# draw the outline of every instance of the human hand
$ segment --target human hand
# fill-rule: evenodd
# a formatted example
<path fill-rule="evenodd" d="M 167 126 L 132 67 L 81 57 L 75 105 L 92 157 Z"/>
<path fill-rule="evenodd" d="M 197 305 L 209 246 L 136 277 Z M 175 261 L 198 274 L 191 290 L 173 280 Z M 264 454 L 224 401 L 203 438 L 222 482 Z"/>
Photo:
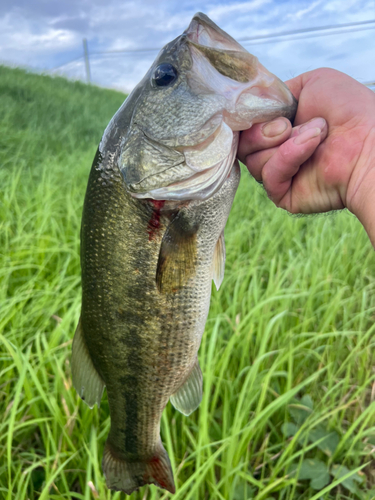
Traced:
<path fill-rule="evenodd" d="M 323 68 L 305 73 L 286 82 L 299 103 L 293 130 L 288 119 L 280 118 L 266 124 L 257 124 L 247 131 L 242 132 L 239 145 L 238 156 L 257 180 L 262 181 L 268 195 L 276 205 L 293 213 L 314 213 L 340 209 L 346 207 L 356 214 L 369 233 L 369 225 L 375 229 L 375 209 L 370 201 L 375 194 L 375 93 L 348 76 L 335 70 Z M 277 135 L 277 127 L 285 128 Z M 270 136 L 266 136 L 267 131 L 271 132 Z M 371 241 L 375 242 L 375 233 Z"/>

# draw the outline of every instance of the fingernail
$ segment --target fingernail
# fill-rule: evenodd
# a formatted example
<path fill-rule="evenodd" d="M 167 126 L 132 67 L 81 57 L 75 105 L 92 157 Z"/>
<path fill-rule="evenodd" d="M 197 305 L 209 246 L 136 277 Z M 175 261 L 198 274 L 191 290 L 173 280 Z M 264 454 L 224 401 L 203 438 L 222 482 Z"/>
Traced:
<path fill-rule="evenodd" d="M 303 144 L 307 142 L 311 139 L 321 134 L 321 129 L 316 127 L 317 128 L 310 128 L 308 129 L 304 132 L 295 137 L 295 138 L 293 142 L 298 145 Z"/>
<path fill-rule="evenodd" d="M 326 121 L 322 118 L 315 118 L 301 126 L 299 130 L 299 133 L 305 132 L 307 130 L 314 128 L 318 128 L 321 130 L 323 129 L 326 123 Z"/>
<path fill-rule="evenodd" d="M 269 137 L 275 137 L 281 134 L 286 130 L 288 125 L 286 121 L 281 119 L 277 119 L 275 120 L 270 122 L 266 124 L 262 127 L 262 132 L 264 136 Z"/>

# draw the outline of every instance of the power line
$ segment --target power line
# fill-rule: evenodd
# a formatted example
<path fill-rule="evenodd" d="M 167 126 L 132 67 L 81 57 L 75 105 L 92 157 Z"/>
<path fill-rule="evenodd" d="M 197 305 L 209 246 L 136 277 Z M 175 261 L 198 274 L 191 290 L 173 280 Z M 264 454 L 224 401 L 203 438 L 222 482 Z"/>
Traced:
<path fill-rule="evenodd" d="M 237 38 L 239 42 L 248 42 L 245 44 L 257 44 L 274 43 L 273 38 L 291 35 L 309 33 L 305 36 L 295 37 L 277 40 L 277 42 L 298 40 L 307 38 L 311 38 L 323 36 L 328 36 L 363 31 L 375 28 L 375 20 L 367 20 L 367 21 L 348 23 L 333 25 L 320 26 L 295 30 L 290 30 L 277 33 L 272 33 L 250 37 Z M 102 55 L 131 53 L 152 52 L 160 51 L 160 48 L 146 48 L 126 49 L 120 49 L 104 51 L 91 51 L 89 55 Z M 80 60 L 84 56 L 80 56 L 72 60 L 56 67 L 50 71 L 54 71 L 68 65 L 73 62 Z M 374 26 L 364 27 L 350 30 L 346 29 L 350 27 L 367 25 L 372 23 Z M 326 30 L 335 30 L 328 33 L 324 33 L 310 34 L 316 31 L 322 32 Z"/>
<path fill-rule="evenodd" d="M 94 51 L 90 52 L 90 54 L 101 55 L 101 54 L 114 53 L 122 53 L 151 52 L 161 51 L 161 48 L 139 48 L 137 49 L 121 49 L 106 51 Z"/>
<path fill-rule="evenodd" d="M 310 38 L 316 38 L 341 34 L 351 33 L 364 31 L 371 30 L 375 29 L 375 25 L 370 27 L 360 28 L 348 30 L 349 29 L 337 31 L 325 33 L 309 34 L 307 36 L 291 37 L 283 39 L 277 40 L 272 39 L 270 40 L 262 40 L 258 41 L 255 39 L 243 41 L 243 45 L 257 45 L 273 43 L 280 43 L 289 41 L 300 40 Z M 148 52 L 155 51 L 161 49 L 138 49 L 136 50 L 131 50 L 127 51 L 123 50 L 95 52 L 90 52 L 90 55 L 114 56 L 124 53 L 141 52 Z"/>
<path fill-rule="evenodd" d="M 375 20 L 369 20 L 367 21 L 357 22 L 323 26 L 293 30 L 251 37 L 245 37 L 236 39 L 240 42 L 247 41 L 253 41 L 290 35 L 310 32 L 336 29 L 340 30 L 344 28 L 369 24 L 375 24 Z M 162 50 L 159 48 L 139 48 L 137 49 L 120 49 L 108 51 L 101 51 L 91 52 L 91 54 L 121 53 L 144 52 L 151 52 Z M 374 29 L 375 26 L 368 28 L 362 28 L 363 30 L 370 29 Z M 339 34 L 342 32 L 337 30 L 334 34 Z M 298 38 L 292 38 L 295 39 L 301 39 L 302 37 Z M 319 34 L 318 36 L 323 36 L 323 34 Z M 343 31 L 344 33 L 351 31 Z"/>
<path fill-rule="evenodd" d="M 83 57 L 83 55 L 80 55 L 80 56 L 69 61 L 53 68 L 49 71 L 54 71 L 61 68 L 66 66 L 72 63 L 82 59 Z"/>
<path fill-rule="evenodd" d="M 276 43 L 280 43 L 288 41 L 300 40 L 310 38 L 316 38 L 340 34 L 351 33 L 370 30 L 375 29 L 375 24 L 374 26 L 349 30 L 343 30 L 332 32 L 327 33 L 311 34 L 307 35 L 307 36 L 293 37 L 277 40 L 276 39 Z M 248 41 L 250 42 L 245 41 L 243 45 L 257 45 L 271 43 L 275 43 L 275 40 L 263 40 L 258 42 L 256 41 Z"/>
<path fill-rule="evenodd" d="M 308 32 L 319 31 L 334 29 L 339 29 L 349 27 L 375 23 L 375 20 L 367 20 L 369 21 L 356 22 L 333 25 L 319 26 L 310 28 L 306 28 L 281 32 L 277 33 L 262 35 L 251 37 L 238 38 L 237 41 L 246 41 L 277 37 L 282 36 L 294 34 L 304 33 Z"/>

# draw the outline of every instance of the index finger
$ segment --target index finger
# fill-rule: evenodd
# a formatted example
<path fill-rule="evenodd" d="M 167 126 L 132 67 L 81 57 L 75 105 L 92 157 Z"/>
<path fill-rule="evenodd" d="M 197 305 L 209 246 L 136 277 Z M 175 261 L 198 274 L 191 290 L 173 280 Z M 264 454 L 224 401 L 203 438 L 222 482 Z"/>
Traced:
<path fill-rule="evenodd" d="M 298 76 L 292 79 L 285 81 L 285 83 L 288 87 L 296 99 L 299 100 L 300 95 L 303 87 L 303 83 L 302 76 L 304 75 L 298 75 Z"/>
<path fill-rule="evenodd" d="M 285 83 L 288 87 L 296 99 L 299 100 L 302 89 L 305 87 L 309 80 L 317 74 L 317 70 L 312 70 L 285 81 Z"/>
<path fill-rule="evenodd" d="M 251 128 L 241 132 L 237 156 L 242 163 L 246 163 L 246 157 L 255 152 L 260 150 L 272 148 L 278 146 L 284 142 L 290 137 L 292 129 L 290 121 L 287 118 L 281 117 L 265 123 L 254 124 Z"/>

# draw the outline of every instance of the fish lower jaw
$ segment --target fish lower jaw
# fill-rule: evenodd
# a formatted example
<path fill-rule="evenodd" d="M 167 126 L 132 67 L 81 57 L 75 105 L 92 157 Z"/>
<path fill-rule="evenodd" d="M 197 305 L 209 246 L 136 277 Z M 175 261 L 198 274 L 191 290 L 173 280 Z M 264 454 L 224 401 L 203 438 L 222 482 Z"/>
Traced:
<path fill-rule="evenodd" d="M 165 186 L 143 192 L 135 192 L 130 190 L 130 193 L 134 198 L 143 199 L 149 198 L 154 200 L 175 201 L 190 201 L 197 200 L 201 201 L 206 200 L 213 196 L 221 187 L 228 177 L 234 163 L 237 151 L 239 136 L 238 132 L 232 133 L 232 141 L 228 155 L 210 168 L 203 169 L 199 171 L 195 171 L 190 167 L 192 172 L 191 176 L 180 181 L 174 182 Z"/>
<path fill-rule="evenodd" d="M 214 195 L 220 188 L 230 173 L 231 168 L 233 163 L 222 170 L 215 166 L 202 172 L 195 173 L 189 178 L 183 181 L 173 183 L 165 187 L 155 189 L 142 193 L 130 193 L 134 198 L 145 199 L 182 202 L 185 201 L 199 200 L 203 201 Z M 208 175 L 211 177 L 207 180 Z"/>

